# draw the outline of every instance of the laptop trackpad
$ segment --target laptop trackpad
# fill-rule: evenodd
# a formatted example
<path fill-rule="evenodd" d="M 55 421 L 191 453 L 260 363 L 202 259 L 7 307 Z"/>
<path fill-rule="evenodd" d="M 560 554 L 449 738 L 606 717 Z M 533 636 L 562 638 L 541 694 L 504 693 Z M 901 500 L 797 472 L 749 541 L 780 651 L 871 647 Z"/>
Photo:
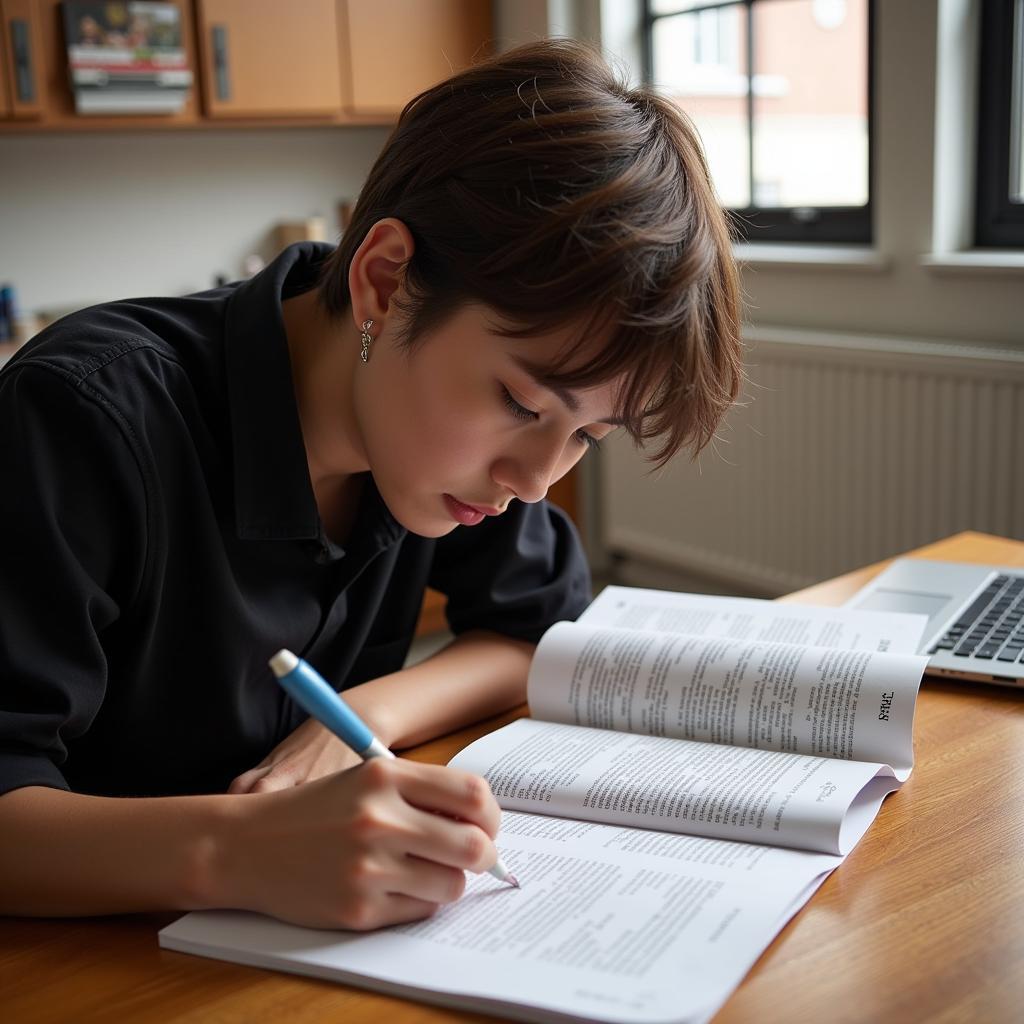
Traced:
<path fill-rule="evenodd" d="M 929 629 L 932 624 L 932 619 L 942 611 L 952 599 L 952 595 L 879 588 L 868 593 L 856 605 L 857 609 L 888 612 L 901 612 L 925 614 L 929 617 Z"/>

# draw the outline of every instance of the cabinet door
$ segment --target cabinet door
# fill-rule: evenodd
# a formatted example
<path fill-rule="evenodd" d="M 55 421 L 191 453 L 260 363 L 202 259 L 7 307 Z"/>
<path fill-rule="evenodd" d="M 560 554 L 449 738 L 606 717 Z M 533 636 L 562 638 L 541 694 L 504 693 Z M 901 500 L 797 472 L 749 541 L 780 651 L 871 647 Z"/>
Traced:
<path fill-rule="evenodd" d="M 200 0 L 198 7 L 204 107 L 210 117 L 283 117 L 338 116 L 343 107 L 336 0 L 295 0 L 286 4 L 276 0 Z"/>
<path fill-rule="evenodd" d="M 0 112 L 3 116 L 16 119 L 36 119 L 41 117 L 43 109 L 41 90 L 42 75 L 40 69 L 41 52 L 37 13 L 33 0 L 0 0 L 0 12 L 3 21 L 0 43 L 3 53 L 0 69 L 4 76 L 4 87 L 0 98 L 3 102 Z"/>
<path fill-rule="evenodd" d="M 414 95 L 470 65 L 472 58 L 487 55 L 491 45 L 491 4 L 486 0 L 340 0 L 347 12 L 351 90 L 351 112 L 358 114 L 398 113 Z"/>

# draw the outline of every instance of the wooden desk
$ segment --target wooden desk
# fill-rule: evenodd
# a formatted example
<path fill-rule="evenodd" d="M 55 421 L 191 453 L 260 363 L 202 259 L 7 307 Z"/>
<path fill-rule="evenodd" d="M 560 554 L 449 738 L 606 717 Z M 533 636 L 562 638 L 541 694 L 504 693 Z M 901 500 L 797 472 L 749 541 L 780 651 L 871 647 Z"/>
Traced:
<path fill-rule="evenodd" d="M 822 1022 L 1005 1022 L 1021 1020 L 1024 987 L 1024 694 L 1010 690 L 927 679 L 920 695 L 915 727 L 916 766 L 910 782 L 886 801 L 874 825 L 848 859 L 774 941 L 715 1020 L 715 1024 Z M 259 1021 L 421 1024 L 494 1020 L 480 1015 L 432 1008 L 312 979 L 300 978 L 159 950 L 155 933 L 177 915 L 156 914 L 89 920 L 0 919 L 0 1020 L 14 1022 L 255 1022 Z M 1024 566 L 1024 544 L 967 532 L 912 553 L 921 557 Z M 790 596 L 789 600 L 838 605 L 879 570 L 883 562 Z M 518 711 L 419 748 L 411 757 L 442 763 L 472 739 L 518 716 Z"/>

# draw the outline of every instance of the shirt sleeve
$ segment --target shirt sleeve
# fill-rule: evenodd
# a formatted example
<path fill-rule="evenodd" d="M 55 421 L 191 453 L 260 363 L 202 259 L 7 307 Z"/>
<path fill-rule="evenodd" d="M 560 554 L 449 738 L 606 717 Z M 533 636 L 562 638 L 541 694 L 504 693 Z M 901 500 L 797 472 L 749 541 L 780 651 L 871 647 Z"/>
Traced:
<path fill-rule="evenodd" d="M 69 789 L 60 768 L 70 743 L 88 729 L 104 699 L 108 668 L 103 643 L 104 631 L 115 628 L 123 607 L 137 591 L 144 558 L 145 491 L 139 469 L 114 410 L 91 395 L 87 385 L 47 365 L 25 359 L 0 374 L 0 618 L 0 793 L 32 784 Z"/>
<path fill-rule="evenodd" d="M 449 598 L 446 612 L 451 630 L 457 634 L 473 629 L 484 629 L 536 643 L 547 629 L 557 621 L 576 619 L 591 601 L 591 583 L 588 565 L 575 528 L 563 511 L 545 501 L 530 504 L 514 501 L 507 511 L 471 527 L 461 526 L 437 542 L 429 584 Z"/>

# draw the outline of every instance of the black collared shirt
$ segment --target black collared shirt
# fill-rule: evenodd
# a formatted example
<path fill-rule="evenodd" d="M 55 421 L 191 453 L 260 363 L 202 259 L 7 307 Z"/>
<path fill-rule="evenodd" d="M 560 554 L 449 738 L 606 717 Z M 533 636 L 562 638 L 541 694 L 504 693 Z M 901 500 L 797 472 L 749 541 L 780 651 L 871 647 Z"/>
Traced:
<path fill-rule="evenodd" d="M 266 659 L 284 646 L 309 659 L 339 690 L 400 668 L 410 644 L 426 584 L 447 594 L 449 622 L 455 633 L 479 627 L 535 642 L 552 622 L 578 616 L 590 597 L 587 567 L 571 523 L 546 501 L 531 506 L 514 501 L 506 513 L 434 541 L 409 533 L 392 517 L 369 477 L 361 497 L 348 546 L 342 549 L 325 535 L 311 487 L 294 394 L 280 302 L 311 288 L 330 245 L 300 242 L 248 281 L 185 297 L 131 299 L 85 309 L 50 326 L 0 372 L 0 792 L 38 784 L 95 794 L 154 795 L 223 791 L 236 775 L 254 766 L 305 717 L 274 681 Z"/>

